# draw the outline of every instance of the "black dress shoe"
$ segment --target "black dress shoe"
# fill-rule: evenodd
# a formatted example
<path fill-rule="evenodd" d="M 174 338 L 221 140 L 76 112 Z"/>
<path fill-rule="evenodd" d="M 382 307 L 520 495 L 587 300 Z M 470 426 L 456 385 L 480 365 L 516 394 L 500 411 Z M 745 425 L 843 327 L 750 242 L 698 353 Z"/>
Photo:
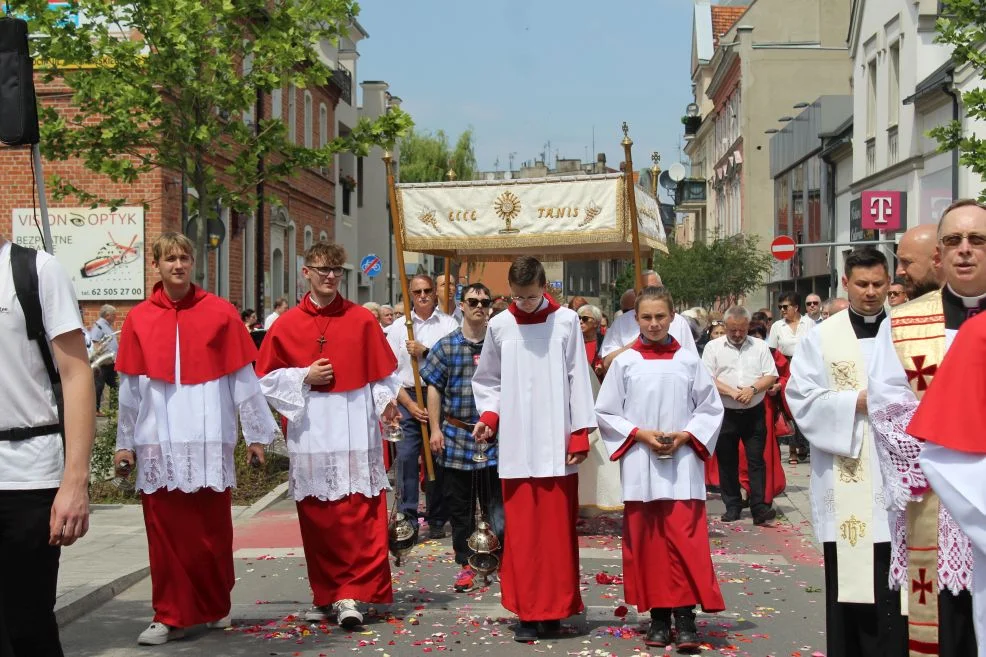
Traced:
<path fill-rule="evenodd" d="M 547 621 L 541 621 L 538 636 L 544 638 L 560 636 L 562 629 L 561 620 L 551 620 Z"/>
<path fill-rule="evenodd" d="M 529 622 L 521 621 L 514 629 L 514 640 L 517 642 L 524 642 L 526 643 L 536 641 L 538 638 L 538 626 L 536 622 Z"/>
<path fill-rule="evenodd" d="M 721 517 L 721 522 L 734 522 L 740 520 L 741 515 L 741 511 L 737 509 L 728 509 Z"/>
<path fill-rule="evenodd" d="M 761 526 L 775 519 L 777 515 L 776 509 L 770 508 L 766 509 L 766 510 L 754 515 L 753 520 L 754 525 Z"/>
<path fill-rule="evenodd" d="M 645 638 L 645 645 L 652 647 L 665 647 L 671 643 L 670 620 L 670 613 L 656 614 L 652 611 L 651 618 L 651 623 Z"/>
<path fill-rule="evenodd" d="M 434 525 L 436 526 L 429 525 L 428 538 L 432 540 L 437 540 L 445 538 L 446 534 L 444 528 L 444 524 L 441 526 Z"/>

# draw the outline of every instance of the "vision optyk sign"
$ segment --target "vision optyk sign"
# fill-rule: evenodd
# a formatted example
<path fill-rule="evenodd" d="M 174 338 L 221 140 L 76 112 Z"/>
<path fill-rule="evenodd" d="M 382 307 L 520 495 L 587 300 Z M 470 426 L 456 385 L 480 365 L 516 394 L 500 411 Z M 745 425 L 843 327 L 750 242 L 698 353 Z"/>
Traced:
<path fill-rule="evenodd" d="M 862 229 L 879 230 L 893 232 L 900 230 L 906 225 L 906 192 L 894 191 L 865 191 L 861 193 L 862 216 Z"/>

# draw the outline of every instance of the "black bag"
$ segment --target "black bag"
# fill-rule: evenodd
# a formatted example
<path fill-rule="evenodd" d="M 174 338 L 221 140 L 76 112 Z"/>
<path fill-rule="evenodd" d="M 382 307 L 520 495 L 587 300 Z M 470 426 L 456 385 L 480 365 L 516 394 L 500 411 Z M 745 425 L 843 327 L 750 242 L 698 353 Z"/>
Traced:
<path fill-rule="evenodd" d="M 40 138 L 39 133 L 38 116 L 33 77 L 33 66 L 28 47 L 28 25 L 23 19 L 5 17 L 0 19 L 0 142 L 11 146 L 30 145 L 37 144 Z"/>
<path fill-rule="evenodd" d="M 64 403 L 60 375 L 57 370 L 48 344 L 44 326 L 36 261 L 37 254 L 35 250 L 11 242 L 10 263 L 16 295 L 24 313 L 27 337 L 38 344 L 52 387 L 58 411 L 58 424 L 35 428 L 9 430 L 13 433 L 8 439 L 22 439 L 59 432 L 64 436 Z"/>

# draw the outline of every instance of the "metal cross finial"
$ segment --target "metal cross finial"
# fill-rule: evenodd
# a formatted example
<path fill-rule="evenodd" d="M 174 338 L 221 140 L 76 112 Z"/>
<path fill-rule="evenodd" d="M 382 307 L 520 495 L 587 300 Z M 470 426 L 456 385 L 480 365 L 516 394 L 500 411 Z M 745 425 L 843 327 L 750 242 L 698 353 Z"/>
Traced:
<path fill-rule="evenodd" d="M 622 123 L 622 130 L 624 134 L 625 137 L 628 137 L 629 128 L 627 122 L 625 121 L 623 122 Z"/>
<path fill-rule="evenodd" d="M 653 162 L 655 166 L 660 164 L 661 159 L 661 155 L 658 152 L 654 151 L 656 152 L 652 152 L 651 156 L 652 162 Z"/>

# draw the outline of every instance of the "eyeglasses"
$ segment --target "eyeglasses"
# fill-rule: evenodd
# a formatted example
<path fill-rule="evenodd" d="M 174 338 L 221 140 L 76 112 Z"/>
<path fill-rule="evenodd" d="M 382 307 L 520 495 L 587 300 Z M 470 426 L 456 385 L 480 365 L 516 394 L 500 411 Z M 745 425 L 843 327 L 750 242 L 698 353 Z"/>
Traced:
<path fill-rule="evenodd" d="M 484 308 L 488 308 L 492 305 L 492 300 L 487 298 L 481 299 L 469 298 L 464 300 L 470 308 L 475 308 L 481 306 Z"/>
<path fill-rule="evenodd" d="M 808 301 L 807 303 L 806 301 L 806 306 L 816 306 L 820 305 L 820 302 L 816 301 Z"/>
<path fill-rule="evenodd" d="M 411 290 L 409 294 L 416 296 L 424 296 L 431 295 L 434 291 L 432 287 L 416 290 Z"/>
<path fill-rule="evenodd" d="M 580 323 L 584 323 L 589 322 L 589 321 L 595 319 L 589 316 L 581 316 L 579 317 Z"/>
<path fill-rule="evenodd" d="M 542 295 L 535 295 L 531 296 L 512 296 L 510 297 L 513 301 L 518 303 L 525 302 L 531 302 L 539 300 L 542 298 Z"/>
<path fill-rule="evenodd" d="M 889 291 L 888 293 L 888 297 L 893 298 L 895 298 L 899 296 L 902 296 L 904 293 L 900 291 Z"/>
<path fill-rule="evenodd" d="M 324 267 L 320 267 L 309 265 L 305 265 L 306 268 L 322 277 L 327 277 L 331 274 L 335 277 L 340 277 L 345 273 L 345 268 L 341 266 Z"/>
<path fill-rule="evenodd" d="M 975 247 L 981 247 L 986 246 L 986 235 L 978 233 L 956 233 L 943 236 L 940 241 L 945 247 L 954 248 L 960 246 L 964 239 L 968 239 L 969 245 Z"/>
<path fill-rule="evenodd" d="M 783 311 L 789 308 L 793 308 L 794 306 L 790 304 L 780 304 L 779 307 L 780 310 Z"/>

